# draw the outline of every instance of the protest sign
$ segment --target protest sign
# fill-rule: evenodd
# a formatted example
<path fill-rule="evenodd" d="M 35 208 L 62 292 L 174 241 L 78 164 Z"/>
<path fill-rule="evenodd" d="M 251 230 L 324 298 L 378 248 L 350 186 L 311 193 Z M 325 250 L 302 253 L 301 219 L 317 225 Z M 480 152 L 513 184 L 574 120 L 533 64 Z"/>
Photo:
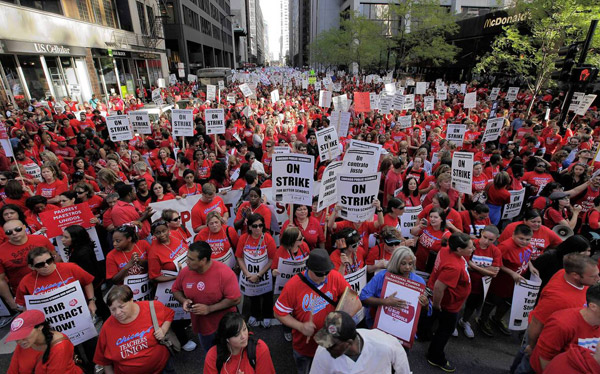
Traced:
<path fill-rule="evenodd" d="M 439 100 L 447 100 L 447 87 L 441 86 L 436 88 L 436 99 Z"/>
<path fill-rule="evenodd" d="M 348 144 L 348 149 L 355 148 L 364 149 L 368 149 L 376 151 L 378 157 L 381 152 L 382 148 L 382 145 L 363 141 L 358 140 L 354 139 L 350 139 L 349 146 Z"/>
<path fill-rule="evenodd" d="M 106 121 L 107 127 L 111 141 L 115 142 L 131 140 L 133 137 L 133 130 L 127 115 L 115 115 L 106 117 Z"/>
<path fill-rule="evenodd" d="M 321 90 L 321 82 L 316 82 L 314 85 L 314 87 L 316 91 Z"/>
<path fill-rule="evenodd" d="M 452 187 L 459 192 L 467 194 L 472 194 L 473 170 L 474 153 L 468 152 L 455 152 L 452 156 Z"/>
<path fill-rule="evenodd" d="M 189 109 L 172 109 L 172 124 L 173 136 L 188 136 L 190 137 L 194 135 L 194 131 L 193 110 Z"/>
<path fill-rule="evenodd" d="M 156 105 L 160 106 L 164 104 L 164 102 L 161 96 L 161 90 L 160 88 L 156 88 L 156 89 L 152 91 L 152 100 Z"/>
<path fill-rule="evenodd" d="M 419 206 L 406 206 L 400 220 L 401 222 L 401 232 L 403 237 L 408 238 L 412 238 L 413 236 L 409 231 L 418 224 L 418 215 L 424 210 L 420 204 Z"/>
<path fill-rule="evenodd" d="M 436 78 L 435 84 L 436 90 L 439 87 L 444 87 L 445 85 L 443 79 L 439 78 L 437 80 Z"/>
<path fill-rule="evenodd" d="M 180 78 L 184 78 L 185 76 L 185 69 L 177 69 L 178 71 L 178 75 Z"/>
<path fill-rule="evenodd" d="M 332 98 L 332 99 L 334 106 L 334 110 L 344 112 L 348 111 L 350 104 L 346 94 L 342 94 L 344 95 L 337 96 Z"/>
<path fill-rule="evenodd" d="M 213 101 L 217 100 L 216 99 L 216 92 L 217 88 L 216 85 L 207 85 L 206 92 L 206 100 Z"/>
<path fill-rule="evenodd" d="M 338 174 L 338 204 L 341 208 L 339 213 L 340 217 L 352 222 L 361 222 L 373 219 L 375 208 L 373 202 L 377 197 L 379 189 L 380 173 L 373 174 L 358 175 L 352 174 Z"/>
<path fill-rule="evenodd" d="M 330 126 L 317 131 L 316 132 L 317 141 L 319 149 L 319 154 L 322 161 L 333 160 L 341 155 L 342 151 L 339 146 L 339 139 L 335 127 Z"/>
<path fill-rule="evenodd" d="M 466 90 L 467 86 L 465 83 L 462 83 L 460 86 L 460 92 L 464 94 L 466 94 Z"/>
<path fill-rule="evenodd" d="M 150 300 L 150 293 L 151 289 L 148 274 L 141 274 L 137 275 L 129 275 L 124 278 L 123 284 L 129 286 L 133 293 L 133 300 L 135 301 Z"/>
<path fill-rule="evenodd" d="M 43 212 L 39 214 L 39 216 L 43 226 L 47 229 L 47 235 L 50 239 L 63 234 L 64 229 L 72 225 L 79 225 L 85 228 L 89 228 L 95 226 L 89 222 L 94 216 L 87 203 L 81 203 L 75 205 Z"/>
<path fill-rule="evenodd" d="M 509 203 L 504 205 L 503 211 L 501 219 L 508 219 L 513 218 L 517 216 L 521 210 L 523 203 L 525 195 L 525 189 L 523 188 L 519 190 L 511 190 L 509 191 L 511 195 Z"/>
<path fill-rule="evenodd" d="M 585 93 L 581 92 L 574 92 L 571 102 L 569 106 L 569 111 L 576 111 L 580 104 L 582 99 L 585 97 Z"/>
<path fill-rule="evenodd" d="M 253 95 L 253 92 L 247 83 L 244 83 L 239 86 L 239 87 L 241 91 L 245 97 L 248 97 Z"/>
<path fill-rule="evenodd" d="M 347 174 L 368 174 L 376 172 L 379 158 L 379 154 L 377 150 L 373 149 L 353 148 L 349 148 L 343 158 L 343 172 Z"/>
<path fill-rule="evenodd" d="M 12 145 L 10 142 L 7 132 L 6 127 L 4 123 L 0 123 L 0 145 L 3 149 L 7 157 L 12 157 L 14 156 L 13 152 Z"/>
<path fill-rule="evenodd" d="M 169 82 L 171 85 L 175 85 L 177 82 L 177 78 L 175 74 L 170 74 L 169 77 Z"/>
<path fill-rule="evenodd" d="M 148 111 L 133 111 L 128 113 L 129 119 L 132 126 L 133 131 L 137 134 L 151 134 L 152 132 Z"/>
<path fill-rule="evenodd" d="M 500 136 L 500 132 L 504 124 L 505 118 L 501 117 L 499 118 L 492 118 L 488 119 L 484 133 L 482 139 L 482 143 L 490 142 L 491 141 L 495 141 Z"/>
<path fill-rule="evenodd" d="M 337 175 L 342 169 L 343 161 L 338 161 L 336 162 L 332 162 L 328 165 L 323 173 L 320 186 L 319 193 L 319 197 L 317 207 L 317 213 L 337 202 Z"/>
<path fill-rule="evenodd" d="M 386 83 L 385 86 L 385 91 L 386 95 L 394 97 L 393 96 L 395 95 L 396 91 L 396 87 L 394 83 Z"/>
<path fill-rule="evenodd" d="M 446 139 L 454 143 L 457 147 L 461 147 L 463 145 L 465 133 L 466 133 L 467 127 L 465 124 L 448 124 L 447 129 Z"/>
<path fill-rule="evenodd" d="M 0 297 L 0 317 L 9 316 L 10 316 L 11 312 L 5 304 L 3 300 Z"/>
<path fill-rule="evenodd" d="M 417 82 L 416 85 L 415 94 L 424 95 L 425 95 L 427 90 L 428 82 Z"/>
<path fill-rule="evenodd" d="M 425 292 L 425 285 L 410 279 L 402 277 L 393 273 L 387 272 L 384 279 L 381 294 L 382 299 L 393 295 L 397 298 L 406 302 L 406 307 L 398 308 L 387 306 L 379 306 L 378 308 L 373 327 L 394 336 L 402 341 L 403 346 L 410 348 L 413 344 L 420 314 L 421 305 L 419 301 L 419 296 Z"/>
<path fill-rule="evenodd" d="M 272 169 L 273 173 L 273 199 L 277 202 L 281 203 L 300 204 L 309 206 L 312 205 L 313 190 L 314 156 L 310 155 L 292 154 L 273 155 Z"/>
<path fill-rule="evenodd" d="M 227 102 L 232 103 L 230 104 L 235 104 L 236 102 L 236 98 L 235 94 L 228 94 L 226 98 Z"/>
<path fill-rule="evenodd" d="M 450 84 L 448 88 L 448 92 L 453 94 L 457 94 L 460 90 L 460 86 L 458 84 L 452 83 L 454 84 Z"/>
<path fill-rule="evenodd" d="M 520 87 L 509 87 L 508 92 L 507 90 L 506 100 L 510 102 L 512 102 L 516 100 Z"/>
<path fill-rule="evenodd" d="M 392 96 L 381 96 L 379 99 L 379 108 L 381 113 L 384 114 L 389 114 L 391 111 L 393 107 L 393 101 L 394 97 Z"/>
<path fill-rule="evenodd" d="M 409 94 L 404 96 L 404 103 L 402 109 L 405 110 L 413 110 L 415 107 L 415 95 L 413 94 Z M 398 110 L 400 110 L 399 107 Z"/>
<path fill-rule="evenodd" d="M 500 88 L 498 87 L 493 87 L 490 94 L 490 100 L 493 101 L 497 100 L 500 90 Z"/>
<path fill-rule="evenodd" d="M 509 323 L 509 330 L 518 331 L 526 330 L 528 326 L 528 319 L 530 312 L 534 309 L 541 285 L 541 281 L 537 280 L 525 280 L 515 285 L 514 288 L 510 314 Z"/>
<path fill-rule="evenodd" d="M 319 95 L 319 106 L 323 108 L 328 108 L 331 106 L 332 96 L 332 91 L 320 90 Z"/>
<path fill-rule="evenodd" d="M 96 230 L 95 226 L 91 226 L 93 227 L 85 228 L 88 234 L 93 245 L 93 250 L 97 261 L 102 261 L 105 259 L 104 254 L 102 251 L 102 246 Z M 62 242 L 62 235 L 56 236 L 56 243 L 55 247 L 56 251 L 64 262 L 69 262 L 69 255 L 64 246 Z"/>
<path fill-rule="evenodd" d="M 482 277 L 483 289 L 483 298 L 485 301 L 487 294 L 487 293 L 489 290 L 489 288 L 493 279 L 491 276 L 484 276 Z"/>
<path fill-rule="evenodd" d="M 434 103 L 435 97 L 433 96 L 427 96 L 425 97 L 424 98 L 424 110 L 427 111 L 432 111 L 434 108 Z"/>
<path fill-rule="evenodd" d="M 76 281 L 42 294 L 24 296 L 26 309 L 29 310 L 38 310 L 44 313 L 46 319 L 50 324 L 53 330 L 64 333 L 75 346 L 97 336 L 97 332 L 92 320 L 88 305 L 79 281 Z"/>
<path fill-rule="evenodd" d="M 246 277 L 244 272 L 240 272 L 239 285 L 241 293 L 246 296 L 258 296 L 264 294 L 273 290 L 273 286 L 271 270 L 269 269 L 261 276 L 257 282 L 251 282 Z M 247 269 L 250 274 L 256 274 L 267 265 L 269 260 L 267 250 L 263 254 L 257 256 L 244 251 L 244 259 Z"/>
<path fill-rule="evenodd" d="M 588 94 L 583 97 L 578 107 L 575 111 L 575 114 L 580 116 L 584 116 L 588 110 L 589 108 L 595 100 L 597 96 L 598 95 Z"/>
<path fill-rule="evenodd" d="M 188 79 L 187 77 L 188 82 L 197 82 L 197 76 L 193 74 L 188 74 Z"/>
<path fill-rule="evenodd" d="M 471 93 L 467 93 L 464 98 L 464 103 L 463 107 L 466 109 L 472 108 L 476 108 L 477 102 L 477 93 L 475 92 L 469 92 Z"/>
<path fill-rule="evenodd" d="M 291 153 L 289 146 L 285 145 L 287 146 L 273 146 L 274 154 L 282 154 Z"/>
<path fill-rule="evenodd" d="M 397 122 L 396 124 L 400 126 L 400 128 L 404 129 L 409 128 L 412 126 L 412 116 L 408 115 L 404 116 L 400 116 L 397 118 Z"/>
<path fill-rule="evenodd" d="M 156 291 L 154 299 L 159 301 L 167 307 L 171 309 L 175 312 L 174 320 L 190 319 L 190 314 L 184 311 L 181 303 L 175 299 L 171 290 L 174 283 L 174 280 L 171 281 L 158 283 L 156 287 Z M 165 276 L 177 276 L 177 272 L 162 270 L 161 274 Z"/>
<path fill-rule="evenodd" d="M 181 220 L 180 223 L 191 233 L 195 232 L 191 222 L 191 211 L 195 204 L 201 199 L 201 195 L 191 195 L 181 199 L 174 199 L 160 202 L 150 203 L 150 207 L 156 212 L 152 216 L 152 222 L 160 219 L 163 210 L 168 209 L 172 209 L 178 212 Z M 219 212 L 222 214 L 226 212 Z"/>
<path fill-rule="evenodd" d="M 361 291 L 367 284 L 367 268 L 365 265 L 364 267 L 352 273 L 343 276 L 350 285 L 351 289 L 355 291 L 358 295 Z"/>
<path fill-rule="evenodd" d="M 277 269 L 279 273 L 275 278 L 275 283 L 274 294 L 281 294 L 283 288 L 288 281 L 295 275 L 302 272 L 306 269 L 306 258 L 301 260 L 294 260 L 279 258 Z"/>
<path fill-rule="evenodd" d="M 380 96 L 373 92 L 370 92 L 370 104 L 371 110 L 379 110 L 380 108 L 380 102 L 379 104 Z"/>
<path fill-rule="evenodd" d="M 206 134 L 212 135 L 213 134 L 224 134 L 225 130 L 224 109 L 205 109 L 205 120 Z"/>
<path fill-rule="evenodd" d="M 270 92 L 270 94 L 271 102 L 274 103 L 278 102 L 280 99 L 279 90 L 277 89 Z"/>
<path fill-rule="evenodd" d="M 354 92 L 354 104 L 355 102 L 354 108 L 355 112 L 359 113 L 360 112 L 367 112 L 371 111 L 370 104 L 370 96 L 369 92 Z"/>
<path fill-rule="evenodd" d="M 405 101 L 405 96 L 399 91 L 397 91 L 393 99 L 393 109 L 395 110 L 399 110 L 399 111 L 403 110 Z"/>

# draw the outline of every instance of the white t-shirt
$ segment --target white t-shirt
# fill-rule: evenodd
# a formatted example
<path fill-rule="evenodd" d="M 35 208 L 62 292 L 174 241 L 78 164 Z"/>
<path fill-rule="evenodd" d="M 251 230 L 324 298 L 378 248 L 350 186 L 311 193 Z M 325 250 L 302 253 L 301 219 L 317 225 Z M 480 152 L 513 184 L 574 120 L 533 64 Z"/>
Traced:
<path fill-rule="evenodd" d="M 394 337 L 382 331 L 378 330 L 358 329 L 357 332 L 362 338 L 364 342 L 361 354 L 356 362 L 344 355 L 334 359 L 325 348 L 319 346 L 314 357 L 311 369 L 310 374 L 330 373 L 331 374 L 362 374 L 385 373 L 392 373 L 391 369 L 394 368 L 396 374 L 411 374 L 406 353 L 400 342 Z"/>

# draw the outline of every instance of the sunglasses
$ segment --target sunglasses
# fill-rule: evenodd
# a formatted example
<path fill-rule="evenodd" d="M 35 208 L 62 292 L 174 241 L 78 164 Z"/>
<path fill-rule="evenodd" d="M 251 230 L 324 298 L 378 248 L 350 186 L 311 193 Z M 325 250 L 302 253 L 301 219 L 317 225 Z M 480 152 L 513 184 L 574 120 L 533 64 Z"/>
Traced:
<path fill-rule="evenodd" d="M 85 191 L 84 191 L 78 190 L 80 191 L 75 191 L 77 195 L 78 194 L 83 194 L 87 192 Z"/>
<path fill-rule="evenodd" d="M 55 260 L 52 256 L 45 261 L 34 264 L 33 267 L 37 269 L 41 269 L 45 267 L 46 265 L 50 265 L 54 263 Z"/>
<path fill-rule="evenodd" d="M 263 228 L 264 226 L 264 224 L 254 224 L 249 227 L 256 228 Z"/>
<path fill-rule="evenodd" d="M 0 178 L 0 181 L 7 181 L 7 178 Z"/>
<path fill-rule="evenodd" d="M 5 230 L 5 234 L 8 236 L 12 235 L 14 233 L 18 233 L 22 232 L 24 228 L 22 227 L 17 227 L 12 230 Z"/>
<path fill-rule="evenodd" d="M 325 272 L 314 272 L 314 271 L 312 272 L 316 275 L 315 276 L 319 277 L 323 277 L 327 276 L 330 272 L 329 271 Z"/>
<path fill-rule="evenodd" d="M 401 209 L 399 210 L 405 209 L 405 206 L 400 206 L 395 209 Z"/>
<path fill-rule="evenodd" d="M 179 216 L 175 217 L 174 217 L 170 219 L 167 219 L 168 222 L 172 222 L 179 221 L 181 217 Z"/>
<path fill-rule="evenodd" d="M 398 240 L 388 240 L 390 241 L 385 241 L 385 243 L 389 246 L 394 246 L 399 245 L 402 243 Z"/>

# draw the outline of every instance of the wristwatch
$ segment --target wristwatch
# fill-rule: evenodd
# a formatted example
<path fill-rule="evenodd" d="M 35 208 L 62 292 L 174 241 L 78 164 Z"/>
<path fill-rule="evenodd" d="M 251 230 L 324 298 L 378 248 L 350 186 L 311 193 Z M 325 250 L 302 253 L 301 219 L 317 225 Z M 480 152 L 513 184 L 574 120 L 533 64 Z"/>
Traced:
<path fill-rule="evenodd" d="M 90 301 L 94 301 L 94 303 L 97 299 L 95 296 L 87 300 L 88 304 Z"/>
<path fill-rule="evenodd" d="M 382 213 L 383 211 L 383 209 L 379 208 L 381 209 L 376 209 L 375 211 L 378 215 L 378 213 Z"/>

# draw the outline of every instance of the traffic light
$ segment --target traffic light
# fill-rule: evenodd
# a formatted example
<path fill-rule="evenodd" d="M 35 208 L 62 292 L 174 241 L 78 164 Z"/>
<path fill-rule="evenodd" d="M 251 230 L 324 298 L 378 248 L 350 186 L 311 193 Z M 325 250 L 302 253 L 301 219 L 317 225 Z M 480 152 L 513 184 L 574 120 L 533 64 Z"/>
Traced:
<path fill-rule="evenodd" d="M 557 70 L 551 74 L 551 78 L 555 80 L 562 81 L 569 81 L 571 74 L 571 70 L 575 64 L 575 58 L 579 50 L 579 44 L 575 43 L 568 46 L 564 46 L 559 49 L 558 54 L 559 59 L 555 60 L 555 67 Z"/>
<path fill-rule="evenodd" d="M 571 81 L 577 83 L 587 83 L 594 82 L 598 74 L 598 68 L 589 65 L 585 66 L 576 67 L 572 70 L 571 77 Z"/>

